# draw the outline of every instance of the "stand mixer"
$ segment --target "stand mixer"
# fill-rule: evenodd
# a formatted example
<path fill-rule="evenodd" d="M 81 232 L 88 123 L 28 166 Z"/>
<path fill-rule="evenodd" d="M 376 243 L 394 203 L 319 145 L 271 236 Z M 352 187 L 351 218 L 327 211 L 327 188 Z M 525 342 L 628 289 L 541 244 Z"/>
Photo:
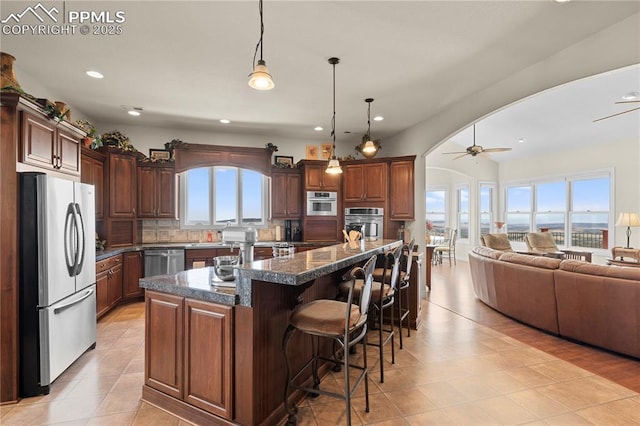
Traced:
<path fill-rule="evenodd" d="M 257 240 L 257 231 L 255 228 L 246 226 L 228 226 L 222 229 L 222 242 L 231 246 L 232 250 L 234 246 L 238 246 L 240 250 L 240 264 L 247 264 L 253 262 L 254 258 L 254 245 Z"/>

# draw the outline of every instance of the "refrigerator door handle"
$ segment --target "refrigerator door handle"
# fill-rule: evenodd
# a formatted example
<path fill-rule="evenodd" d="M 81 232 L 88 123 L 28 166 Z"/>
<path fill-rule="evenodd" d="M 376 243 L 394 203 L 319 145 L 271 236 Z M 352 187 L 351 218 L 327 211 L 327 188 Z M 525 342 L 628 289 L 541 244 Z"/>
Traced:
<path fill-rule="evenodd" d="M 74 275 L 78 275 L 81 273 L 85 256 L 86 245 L 85 242 L 85 227 L 82 215 L 79 204 L 75 203 L 74 206 L 74 214 L 75 220 L 74 220 L 76 232 L 76 236 L 78 244 L 75 249 L 77 249 L 75 258 L 76 262 L 74 270 Z"/>
<path fill-rule="evenodd" d="M 91 296 L 94 292 L 95 291 L 93 287 L 89 289 L 79 298 L 63 305 L 55 308 L 53 312 L 55 313 L 53 314 L 58 314 L 71 307 L 76 305 Z"/>
<path fill-rule="evenodd" d="M 77 259 L 76 246 L 72 246 L 72 232 L 77 237 L 75 230 L 75 220 L 73 204 L 70 203 L 68 206 L 65 219 L 64 238 L 64 251 L 66 264 L 68 272 L 71 277 L 75 276 L 75 270 Z"/>

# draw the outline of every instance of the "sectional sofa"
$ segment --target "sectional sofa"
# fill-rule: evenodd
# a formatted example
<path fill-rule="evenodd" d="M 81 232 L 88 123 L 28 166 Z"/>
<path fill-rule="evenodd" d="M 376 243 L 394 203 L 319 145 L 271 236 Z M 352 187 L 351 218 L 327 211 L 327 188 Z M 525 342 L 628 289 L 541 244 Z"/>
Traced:
<path fill-rule="evenodd" d="M 468 254 L 474 290 L 480 300 L 494 309 L 512 318 L 553 334 L 635 357 L 640 359 L 640 268 L 596 265 L 576 260 L 563 260 L 496 250 L 486 247 L 476 247 Z"/>

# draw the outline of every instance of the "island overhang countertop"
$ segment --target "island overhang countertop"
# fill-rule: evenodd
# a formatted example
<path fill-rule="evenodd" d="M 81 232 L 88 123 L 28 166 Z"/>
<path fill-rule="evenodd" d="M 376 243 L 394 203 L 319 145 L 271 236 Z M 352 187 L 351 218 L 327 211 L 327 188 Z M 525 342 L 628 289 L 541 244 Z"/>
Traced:
<path fill-rule="evenodd" d="M 142 278 L 139 285 L 146 289 L 178 295 L 195 299 L 231 305 L 252 306 L 252 280 L 261 281 L 293 286 L 297 286 L 366 260 L 371 256 L 399 246 L 403 241 L 386 239 L 388 240 L 367 240 L 355 243 L 343 243 L 298 253 L 292 255 L 256 261 L 249 264 L 239 266 L 236 270 L 235 288 L 227 287 L 229 283 L 216 283 L 214 268 L 210 267 L 190 270 L 172 274 Z"/>

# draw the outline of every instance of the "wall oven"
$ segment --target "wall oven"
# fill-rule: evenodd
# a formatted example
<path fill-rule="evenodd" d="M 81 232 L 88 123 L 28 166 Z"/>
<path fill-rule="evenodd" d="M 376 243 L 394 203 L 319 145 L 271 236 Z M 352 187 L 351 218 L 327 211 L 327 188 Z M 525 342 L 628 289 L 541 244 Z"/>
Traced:
<path fill-rule="evenodd" d="M 363 233 L 363 237 L 374 239 L 383 239 L 384 209 L 382 208 L 368 207 L 354 207 L 345 209 L 345 228 L 347 232 L 352 229 L 355 229 Z"/>
<path fill-rule="evenodd" d="M 337 192 L 327 192 L 307 191 L 307 216 L 337 216 Z"/>

